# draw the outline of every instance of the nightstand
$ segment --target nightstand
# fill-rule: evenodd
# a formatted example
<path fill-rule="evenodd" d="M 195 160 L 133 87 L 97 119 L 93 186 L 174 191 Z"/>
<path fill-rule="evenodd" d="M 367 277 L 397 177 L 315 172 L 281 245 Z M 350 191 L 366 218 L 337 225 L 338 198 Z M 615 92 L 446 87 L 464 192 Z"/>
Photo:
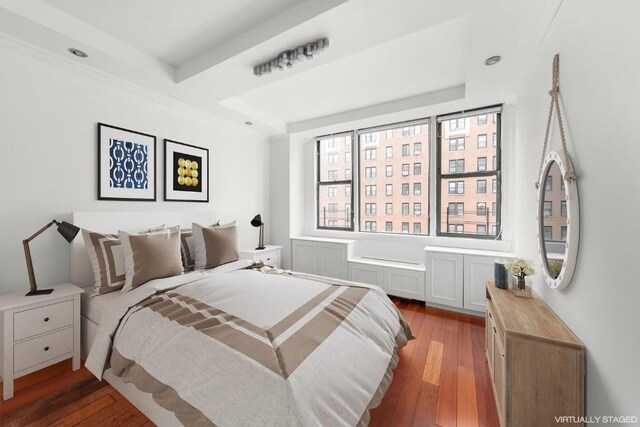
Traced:
<path fill-rule="evenodd" d="M 281 254 L 282 246 L 266 245 L 264 250 L 260 250 L 256 249 L 246 250 L 241 250 L 239 253 L 241 259 L 250 259 L 256 261 L 262 261 L 264 264 L 272 266 L 277 268 L 281 268 Z"/>
<path fill-rule="evenodd" d="M 0 296 L 0 342 L 2 346 L 0 353 L 0 372 L 3 382 L 3 399 L 7 400 L 13 397 L 13 380 L 17 378 L 69 358 L 73 358 L 72 367 L 74 371 L 80 369 L 80 295 L 84 290 L 71 284 L 64 284 L 53 287 L 54 291 L 49 295 L 25 296 L 26 291 Z"/>

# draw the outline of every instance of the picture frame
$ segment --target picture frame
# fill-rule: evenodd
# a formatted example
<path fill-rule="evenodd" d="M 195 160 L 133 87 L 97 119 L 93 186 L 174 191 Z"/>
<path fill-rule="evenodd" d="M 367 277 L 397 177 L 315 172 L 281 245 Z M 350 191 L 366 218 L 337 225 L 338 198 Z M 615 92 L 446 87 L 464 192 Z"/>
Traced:
<path fill-rule="evenodd" d="M 172 140 L 164 139 L 164 164 L 165 162 L 164 197 L 164 201 L 197 202 L 209 202 L 209 149 Z"/>
<path fill-rule="evenodd" d="M 137 201 L 156 201 L 156 137 L 152 135 L 98 122 L 98 200 Z"/>

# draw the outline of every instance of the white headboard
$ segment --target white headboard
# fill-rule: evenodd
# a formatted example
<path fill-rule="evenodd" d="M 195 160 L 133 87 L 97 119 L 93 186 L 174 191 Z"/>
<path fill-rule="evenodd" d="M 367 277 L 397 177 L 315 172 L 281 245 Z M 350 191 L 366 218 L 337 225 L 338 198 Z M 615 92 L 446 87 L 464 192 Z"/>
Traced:
<path fill-rule="evenodd" d="M 164 224 L 168 226 L 180 225 L 185 228 L 191 228 L 192 223 L 211 224 L 218 220 L 214 211 L 193 211 L 175 212 L 155 211 L 149 212 L 133 211 L 131 212 L 74 212 L 72 223 L 77 226 L 92 231 L 107 233 L 116 233 L 120 230 L 131 231 L 138 231 Z M 71 282 L 77 286 L 86 287 L 94 283 L 93 273 L 82 236 L 78 235 L 72 242 L 71 257 Z"/>

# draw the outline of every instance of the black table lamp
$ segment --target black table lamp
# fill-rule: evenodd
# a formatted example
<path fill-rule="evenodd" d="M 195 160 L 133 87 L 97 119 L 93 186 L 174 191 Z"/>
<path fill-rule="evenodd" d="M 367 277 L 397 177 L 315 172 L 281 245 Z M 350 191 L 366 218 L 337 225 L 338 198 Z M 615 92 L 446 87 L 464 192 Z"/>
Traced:
<path fill-rule="evenodd" d="M 259 240 L 258 247 L 254 248 L 257 250 L 261 250 L 265 249 L 264 242 L 264 224 L 262 221 L 260 213 L 251 220 L 251 225 L 255 227 L 260 227 L 259 236 Z"/>
<path fill-rule="evenodd" d="M 27 266 L 30 284 L 30 290 L 25 296 L 50 294 L 54 289 L 44 289 L 38 290 L 36 284 L 31 255 L 29 246 L 29 242 L 34 239 L 54 224 L 56 224 L 58 232 L 70 243 L 71 243 L 78 233 L 80 229 L 74 225 L 65 221 L 61 222 L 52 219 L 52 221 L 39 230 L 30 237 L 24 240 L 23 239 L 23 244 Z"/>

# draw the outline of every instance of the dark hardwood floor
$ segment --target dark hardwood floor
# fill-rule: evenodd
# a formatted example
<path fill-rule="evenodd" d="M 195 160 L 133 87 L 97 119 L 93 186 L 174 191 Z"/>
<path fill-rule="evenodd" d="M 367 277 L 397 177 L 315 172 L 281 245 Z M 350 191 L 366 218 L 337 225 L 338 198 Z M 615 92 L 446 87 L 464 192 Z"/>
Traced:
<path fill-rule="evenodd" d="M 371 426 L 434 426 L 449 427 L 484 426 L 491 427 L 499 425 L 489 376 L 484 354 L 484 319 L 428 308 L 418 302 L 392 298 L 417 336 L 400 353 L 399 366 L 395 369 L 393 381 L 382 402 L 371 414 Z M 99 382 L 84 367 L 73 373 L 71 369 L 71 361 L 67 360 L 16 380 L 14 398 L 6 401 L 0 400 L 0 425 L 5 426 L 152 426 L 151 422 L 106 382 Z"/>

